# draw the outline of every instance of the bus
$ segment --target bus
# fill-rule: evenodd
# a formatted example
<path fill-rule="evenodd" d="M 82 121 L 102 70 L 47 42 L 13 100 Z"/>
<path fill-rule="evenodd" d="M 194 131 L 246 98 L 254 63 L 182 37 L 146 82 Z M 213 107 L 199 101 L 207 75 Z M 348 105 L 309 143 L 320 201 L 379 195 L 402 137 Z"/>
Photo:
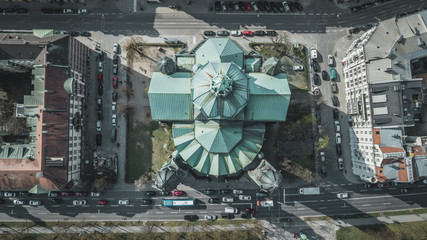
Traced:
<path fill-rule="evenodd" d="M 195 200 L 196 199 L 164 199 L 163 202 L 163 206 L 173 207 L 178 206 L 194 206 Z"/>

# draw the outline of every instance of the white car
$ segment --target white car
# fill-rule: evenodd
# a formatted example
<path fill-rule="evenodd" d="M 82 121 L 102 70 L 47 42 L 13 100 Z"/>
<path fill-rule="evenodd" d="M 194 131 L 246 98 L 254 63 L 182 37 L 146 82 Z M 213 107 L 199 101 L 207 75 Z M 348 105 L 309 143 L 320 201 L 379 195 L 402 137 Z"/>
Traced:
<path fill-rule="evenodd" d="M 79 9 L 78 12 L 78 14 L 87 14 L 90 12 L 86 9 Z"/>
<path fill-rule="evenodd" d="M 334 59 L 332 55 L 328 55 L 328 64 L 331 68 L 334 64 Z"/>
<path fill-rule="evenodd" d="M 16 195 L 16 193 L 14 192 L 4 192 L 4 197 L 15 197 Z"/>
<path fill-rule="evenodd" d="M 116 121 L 117 119 L 116 114 L 113 114 L 112 117 L 112 126 L 116 126 L 117 125 Z"/>
<path fill-rule="evenodd" d="M 313 91 L 313 93 L 315 96 L 320 95 L 320 91 L 319 87 L 315 87 Z"/>
<path fill-rule="evenodd" d="M 222 202 L 229 203 L 235 202 L 234 201 L 233 197 L 222 197 Z"/>
<path fill-rule="evenodd" d="M 339 170 L 343 170 L 344 168 L 344 162 L 342 158 L 338 158 L 338 164 Z"/>
<path fill-rule="evenodd" d="M 216 220 L 219 218 L 215 215 L 205 215 L 204 218 L 206 220 Z"/>
<path fill-rule="evenodd" d="M 231 31 L 231 36 L 242 36 L 242 32 L 240 31 Z"/>
<path fill-rule="evenodd" d="M 97 192 L 92 192 L 91 191 L 90 196 L 97 197 L 101 196 L 101 194 Z"/>
<path fill-rule="evenodd" d="M 118 43 L 114 43 L 113 48 L 113 52 L 114 54 L 118 54 L 119 50 L 119 44 Z"/>
<path fill-rule="evenodd" d="M 335 130 L 336 132 L 340 132 L 340 126 L 339 121 L 334 121 L 335 126 Z"/>
<path fill-rule="evenodd" d="M 103 71 L 103 62 L 101 61 L 99 61 L 98 67 L 100 68 L 98 69 L 101 74 Z"/>
<path fill-rule="evenodd" d="M 71 9 L 63 9 L 63 14 L 72 14 L 75 12 Z"/>
<path fill-rule="evenodd" d="M 41 201 L 39 200 L 30 200 L 29 203 L 30 206 L 37 206 L 41 205 Z"/>
<path fill-rule="evenodd" d="M 251 2 L 252 8 L 254 11 L 258 11 L 259 10 L 257 4 L 256 6 L 256 2 L 254 1 Z"/>
<path fill-rule="evenodd" d="M 317 59 L 317 51 L 313 46 L 310 50 L 310 55 L 311 59 Z"/>
<path fill-rule="evenodd" d="M 287 2 L 285 1 L 283 1 L 282 4 L 286 12 L 289 12 L 290 10 L 290 8 Z"/>
<path fill-rule="evenodd" d="M 129 200 L 119 200 L 118 203 L 120 205 L 128 205 L 129 204 Z"/>
<path fill-rule="evenodd" d="M 336 144 L 341 144 L 341 137 L 340 133 L 336 133 Z"/>
<path fill-rule="evenodd" d="M 338 192 L 337 197 L 341 199 L 348 198 L 349 198 L 349 197 L 348 193 L 339 193 Z"/>
<path fill-rule="evenodd" d="M 73 205 L 78 206 L 82 205 L 86 205 L 86 200 L 74 200 L 73 203 Z"/>
<path fill-rule="evenodd" d="M 303 70 L 303 66 L 301 65 L 296 65 L 298 66 L 293 66 L 293 70 L 296 71 L 302 71 Z"/>
<path fill-rule="evenodd" d="M 101 121 L 97 121 L 96 126 L 97 129 L 95 129 L 99 132 L 102 130 Z"/>
<path fill-rule="evenodd" d="M 118 65 L 117 64 L 113 64 L 113 74 L 117 74 L 118 72 Z"/>
<path fill-rule="evenodd" d="M 15 200 L 13 201 L 14 205 L 24 205 L 24 201 L 22 200 Z"/>
<path fill-rule="evenodd" d="M 116 107 L 117 103 L 116 102 L 112 102 L 112 111 L 115 112 L 116 111 Z"/>
<path fill-rule="evenodd" d="M 239 195 L 239 200 L 248 201 L 252 200 L 251 199 L 251 196 L 247 195 Z"/>
<path fill-rule="evenodd" d="M 321 160 L 321 162 L 325 162 L 326 158 L 325 160 L 325 153 L 324 152 L 320 152 Z"/>

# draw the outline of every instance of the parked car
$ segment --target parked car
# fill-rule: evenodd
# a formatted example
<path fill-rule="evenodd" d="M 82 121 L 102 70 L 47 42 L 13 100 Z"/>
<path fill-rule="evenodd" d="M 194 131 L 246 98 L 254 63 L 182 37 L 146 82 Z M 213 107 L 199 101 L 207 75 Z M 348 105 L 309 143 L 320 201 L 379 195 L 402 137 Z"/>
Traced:
<path fill-rule="evenodd" d="M 86 200 L 74 200 L 73 203 L 73 205 L 77 206 L 86 205 L 87 201 L 86 203 Z"/>
<path fill-rule="evenodd" d="M 220 30 L 221 31 L 217 31 L 217 35 L 220 36 L 229 36 L 230 35 L 228 31 Z"/>
<path fill-rule="evenodd" d="M 267 34 L 263 31 L 261 30 L 260 30 L 256 31 L 254 33 L 255 36 L 263 36 Z"/>
<path fill-rule="evenodd" d="M 233 197 L 222 197 L 222 202 L 226 203 L 230 203 L 234 202 L 234 201 Z"/>
<path fill-rule="evenodd" d="M 318 96 L 320 95 L 320 91 L 319 87 L 315 87 L 313 90 L 313 95 Z"/>
<path fill-rule="evenodd" d="M 211 198 L 207 201 L 211 204 L 220 204 L 220 199 L 218 198 Z"/>
<path fill-rule="evenodd" d="M 57 197 L 61 194 L 58 192 L 50 191 L 48 194 L 48 197 Z"/>
<path fill-rule="evenodd" d="M 116 108 L 117 102 L 112 102 L 112 112 L 115 112 L 116 110 Z"/>
<path fill-rule="evenodd" d="M 251 196 L 247 195 L 239 195 L 239 200 L 248 201 L 252 200 L 251 199 Z"/>
<path fill-rule="evenodd" d="M 221 213 L 221 217 L 224 219 L 233 219 L 234 218 L 234 214 L 232 213 Z"/>
<path fill-rule="evenodd" d="M 160 194 L 162 196 L 166 196 L 170 195 L 170 192 L 165 191 L 161 191 Z"/>
<path fill-rule="evenodd" d="M 142 204 L 147 204 L 145 205 L 152 204 L 152 200 L 150 199 L 142 199 Z"/>
<path fill-rule="evenodd" d="M 321 169 L 321 174 L 326 177 L 327 175 L 327 170 L 326 166 L 322 166 Z"/>
<path fill-rule="evenodd" d="M 336 144 L 341 144 L 341 137 L 340 133 L 336 133 Z"/>
<path fill-rule="evenodd" d="M 76 12 L 78 12 L 78 14 L 87 14 L 90 12 L 86 9 L 80 9 Z"/>
<path fill-rule="evenodd" d="M 321 74 L 322 74 L 322 79 L 324 80 L 328 80 L 329 75 L 328 75 L 327 71 L 323 70 Z"/>
<path fill-rule="evenodd" d="M 238 31 L 231 31 L 231 36 L 242 36 L 242 32 L 237 30 Z"/>
<path fill-rule="evenodd" d="M 254 11 L 258 11 L 259 9 L 255 1 L 252 1 L 251 4 L 253 10 L 254 8 Z"/>
<path fill-rule="evenodd" d="M 245 212 L 249 214 L 253 214 L 254 216 L 258 213 L 257 212 L 255 209 L 251 208 L 247 208 L 246 207 Z"/>
<path fill-rule="evenodd" d="M 332 98 L 332 102 L 334 106 L 339 106 L 339 101 L 337 96 L 333 95 Z"/>
<path fill-rule="evenodd" d="M 204 31 L 204 35 L 207 36 L 215 36 L 216 35 L 214 31 Z"/>
<path fill-rule="evenodd" d="M 4 197 L 15 197 L 16 195 L 16 193 L 14 192 L 4 192 Z"/>
<path fill-rule="evenodd" d="M 328 55 L 328 64 L 330 67 L 334 66 L 334 59 L 332 55 Z"/>
<path fill-rule="evenodd" d="M 269 36 L 277 36 L 277 32 L 275 31 L 266 31 L 266 35 Z"/>
<path fill-rule="evenodd" d="M 244 2 L 244 4 L 246 8 L 247 11 L 251 11 L 252 9 L 252 8 L 249 2 Z"/>
<path fill-rule="evenodd" d="M 321 161 L 322 163 L 326 161 L 325 154 L 324 152 L 320 152 Z"/>
<path fill-rule="evenodd" d="M 253 36 L 253 32 L 251 31 L 243 31 L 243 35 L 248 36 Z"/>
<path fill-rule="evenodd" d="M 128 205 L 129 204 L 129 200 L 119 200 L 118 203 L 120 205 Z"/>
<path fill-rule="evenodd" d="M 88 195 L 88 193 L 86 192 L 76 192 L 76 197 L 87 197 Z"/>
<path fill-rule="evenodd" d="M 220 11 L 221 9 L 221 5 L 220 1 L 215 1 L 215 9 L 216 11 Z"/>
<path fill-rule="evenodd" d="M 103 95 L 103 85 L 99 84 L 98 87 L 98 95 L 101 96 Z"/>
<path fill-rule="evenodd" d="M 230 194 L 231 192 L 231 190 L 229 189 L 221 189 L 220 192 L 221 195 Z"/>
<path fill-rule="evenodd" d="M 377 186 L 374 184 L 366 182 L 364 185 L 365 188 L 374 188 Z"/>
<path fill-rule="evenodd" d="M 349 194 L 347 193 L 338 193 L 337 196 L 337 198 L 344 199 L 345 198 L 349 198 Z"/>
<path fill-rule="evenodd" d="M 99 109 L 97 112 L 97 120 L 102 121 L 103 119 L 102 109 Z"/>
<path fill-rule="evenodd" d="M 97 121 L 96 125 L 96 129 L 99 133 L 100 131 L 101 133 L 102 127 L 101 121 Z"/>
<path fill-rule="evenodd" d="M 80 34 L 78 35 L 86 37 L 91 37 L 91 33 L 86 31 L 82 31 L 78 33 Z"/>
<path fill-rule="evenodd" d="M 333 110 L 334 120 L 339 120 L 339 110 L 335 108 Z"/>
<path fill-rule="evenodd" d="M 192 221 L 197 221 L 199 219 L 197 215 L 185 215 L 184 218 L 185 220 Z"/>
<path fill-rule="evenodd" d="M 38 206 L 42 205 L 42 201 L 40 200 L 30 200 L 29 203 L 30 206 Z"/>
<path fill-rule="evenodd" d="M 118 43 L 114 43 L 113 46 L 113 52 L 114 54 L 118 54 L 119 52 L 119 47 L 120 47 Z"/>
<path fill-rule="evenodd" d="M 267 197 L 267 193 L 263 192 L 256 192 L 256 196 L 259 197 Z"/>
<path fill-rule="evenodd" d="M 145 191 L 144 195 L 147 196 L 155 196 L 156 194 L 156 192 L 154 191 Z"/>
<path fill-rule="evenodd" d="M 115 54 L 113 57 L 113 64 L 118 64 L 119 59 L 118 55 Z"/>
<path fill-rule="evenodd" d="M 113 77 L 113 88 L 116 89 L 117 89 L 118 85 L 118 77 Z"/>
<path fill-rule="evenodd" d="M 215 215 L 205 215 L 204 218 L 206 220 L 213 220 L 211 221 L 216 220 L 219 218 Z"/>
<path fill-rule="evenodd" d="M 114 128 L 117 124 L 117 123 L 116 120 L 117 122 L 117 118 L 116 114 L 112 114 L 112 125 Z"/>
<path fill-rule="evenodd" d="M 62 203 L 62 199 L 56 198 L 52 199 L 51 198 L 51 203 L 54 204 L 58 204 Z"/>
<path fill-rule="evenodd" d="M 285 1 L 283 1 L 282 4 L 286 12 L 289 12 L 290 10 L 290 8 L 287 2 Z"/>
<path fill-rule="evenodd" d="M 63 14 L 73 14 L 74 12 L 74 10 L 72 9 L 63 9 Z"/>
<path fill-rule="evenodd" d="M 225 1 L 221 1 L 221 6 L 223 11 L 227 11 L 227 3 L 226 5 Z"/>
<path fill-rule="evenodd" d="M 63 191 L 62 193 L 61 191 L 61 195 L 64 196 L 74 196 L 74 192 Z"/>
<path fill-rule="evenodd" d="M 108 201 L 106 200 L 99 200 L 98 203 L 98 205 L 107 205 L 108 203 Z"/>
<path fill-rule="evenodd" d="M 97 197 L 101 196 L 101 193 L 97 192 L 92 192 L 89 194 L 93 197 Z"/>
<path fill-rule="evenodd" d="M 338 91 L 337 85 L 336 82 L 332 82 L 331 80 L 331 89 L 333 93 L 337 93 Z"/>
<path fill-rule="evenodd" d="M 118 95 L 116 91 L 113 91 L 112 94 L 112 101 L 115 102 L 117 101 L 118 97 Z"/>
<path fill-rule="evenodd" d="M 313 80 L 314 84 L 319 86 L 320 84 L 321 86 L 321 81 L 319 76 L 316 72 L 313 76 Z"/>
<path fill-rule="evenodd" d="M 27 191 L 22 191 L 24 192 L 19 192 L 19 196 L 22 197 L 28 197 L 32 195 L 32 194 Z"/>
<path fill-rule="evenodd" d="M 98 84 L 103 84 L 103 77 L 102 73 L 98 73 Z"/>
<path fill-rule="evenodd" d="M 338 158 L 338 168 L 339 170 L 343 170 L 344 168 L 344 162 L 342 158 Z"/>
<path fill-rule="evenodd" d="M 302 65 L 295 65 L 297 66 L 293 66 L 293 70 L 296 71 L 302 71 L 304 69 Z"/>
<path fill-rule="evenodd" d="M 340 132 L 340 125 L 339 121 L 334 121 L 334 125 L 335 129 L 336 132 Z"/>
<path fill-rule="evenodd" d="M 340 157 L 342 156 L 341 144 L 336 144 L 336 146 L 337 156 Z"/>
<path fill-rule="evenodd" d="M 215 190 L 207 189 L 208 190 L 204 190 L 204 193 L 207 195 L 211 195 L 215 194 Z"/>
<path fill-rule="evenodd" d="M 378 187 L 380 188 L 389 187 L 391 186 L 391 183 L 389 182 L 386 182 L 382 183 L 378 183 Z"/>
<path fill-rule="evenodd" d="M 180 196 L 184 194 L 184 192 L 179 190 L 175 190 L 172 192 L 173 196 Z"/>
<path fill-rule="evenodd" d="M 235 189 L 231 192 L 233 192 L 233 194 L 237 195 L 245 193 L 244 192 L 244 191 L 240 189 Z"/>
<path fill-rule="evenodd" d="M 313 59 L 312 64 L 313 70 L 316 72 L 320 72 L 320 66 L 318 62 L 314 60 Z"/>
<path fill-rule="evenodd" d="M 103 62 L 101 61 L 99 61 L 98 66 L 98 70 L 101 74 L 103 71 Z"/>
<path fill-rule="evenodd" d="M 13 201 L 14 205 L 24 205 L 25 204 L 24 200 L 20 200 L 16 199 Z"/>

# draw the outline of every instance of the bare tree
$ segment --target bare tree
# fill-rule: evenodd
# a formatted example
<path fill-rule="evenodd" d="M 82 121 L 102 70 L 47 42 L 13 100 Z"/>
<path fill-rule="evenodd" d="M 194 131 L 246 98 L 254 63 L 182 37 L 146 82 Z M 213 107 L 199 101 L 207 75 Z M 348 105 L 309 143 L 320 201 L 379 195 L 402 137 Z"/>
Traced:
<path fill-rule="evenodd" d="M 270 36 L 270 39 L 274 46 L 273 45 L 273 49 L 277 51 L 282 50 L 280 49 L 286 46 L 289 42 L 289 36 L 288 38 L 287 34 L 281 34 L 281 33 L 274 36 Z"/>
<path fill-rule="evenodd" d="M 118 89 L 118 92 L 123 95 L 126 94 L 127 98 L 132 98 L 134 95 L 134 91 L 132 87 L 131 88 L 128 84 L 124 86 L 123 86 Z"/>
<path fill-rule="evenodd" d="M 146 49 L 143 43 L 144 43 L 142 37 L 138 36 L 132 36 L 129 38 L 127 38 L 124 42 L 123 46 L 126 52 L 126 57 L 131 66 L 135 60 L 138 60 L 143 57 L 146 56 Z"/>
<path fill-rule="evenodd" d="M 147 183 L 151 181 L 151 175 L 148 171 L 142 175 L 136 180 L 134 182 L 135 186 L 137 191 L 142 191 L 146 184 Z"/>
<path fill-rule="evenodd" d="M 9 132 L 13 135 L 17 136 L 22 134 L 26 129 L 26 122 L 25 118 L 20 118 L 12 117 L 7 120 L 6 121 L 4 124 L 7 128 Z"/>
<path fill-rule="evenodd" d="M 118 112 L 125 114 L 131 113 L 133 110 L 133 106 L 128 103 L 119 103 L 117 107 Z"/>

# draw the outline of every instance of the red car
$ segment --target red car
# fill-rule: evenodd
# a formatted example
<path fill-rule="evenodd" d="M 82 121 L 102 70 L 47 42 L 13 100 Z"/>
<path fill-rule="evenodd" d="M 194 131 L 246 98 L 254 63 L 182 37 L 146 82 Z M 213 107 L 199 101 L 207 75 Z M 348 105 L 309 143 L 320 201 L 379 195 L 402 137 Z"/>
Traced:
<path fill-rule="evenodd" d="M 243 31 L 243 35 L 248 36 L 253 36 L 253 32 L 251 31 Z"/>
<path fill-rule="evenodd" d="M 378 183 L 378 187 L 380 188 L 385 187 L 390 187 L 391 186 L 390 182 L 387 182 L 383 183 Z"/>
<path fill-rule="evenodd" d="M 173 196 L 180 196 L 184 194 L 184 192 L 182 191 L 176 190 L 172 192 L 173 194 Z"/>
<path fill-rule="evenodd" d="M 79 197 L 87 197 L 88 195 L 88 193 L 84 192 L 76 192 L 76 196 Z"/>
<path fill-rule="evenodd" d="M 73 196 L 74 194 L 74 192 L 61 192 L 61 195 L 64 196 Z"/>
<path fill-rule="evenodd" d="M 115 90 L 118 86 L 118 77 L 113 77 L 113 88 L 115 88 Z"/>
<path fill-rule="evenodd" d="M 101 84 L 103 83 L 103 80 L 102 73 L 98 73 L 98 83 Z"/>
<path fill-rule="evenodd" d="M 251 11 L 251 9 L 252 11 L 251 6 L 249 2 L 244 2 L 244 4 L 246 8 L 247 11 Z"/>
<path fill-rule="evenodd" d="M 107 205 L 108 203 L 108 201 L 104 200 L 99 200 L 98 203 L 98 205 Z"/>

